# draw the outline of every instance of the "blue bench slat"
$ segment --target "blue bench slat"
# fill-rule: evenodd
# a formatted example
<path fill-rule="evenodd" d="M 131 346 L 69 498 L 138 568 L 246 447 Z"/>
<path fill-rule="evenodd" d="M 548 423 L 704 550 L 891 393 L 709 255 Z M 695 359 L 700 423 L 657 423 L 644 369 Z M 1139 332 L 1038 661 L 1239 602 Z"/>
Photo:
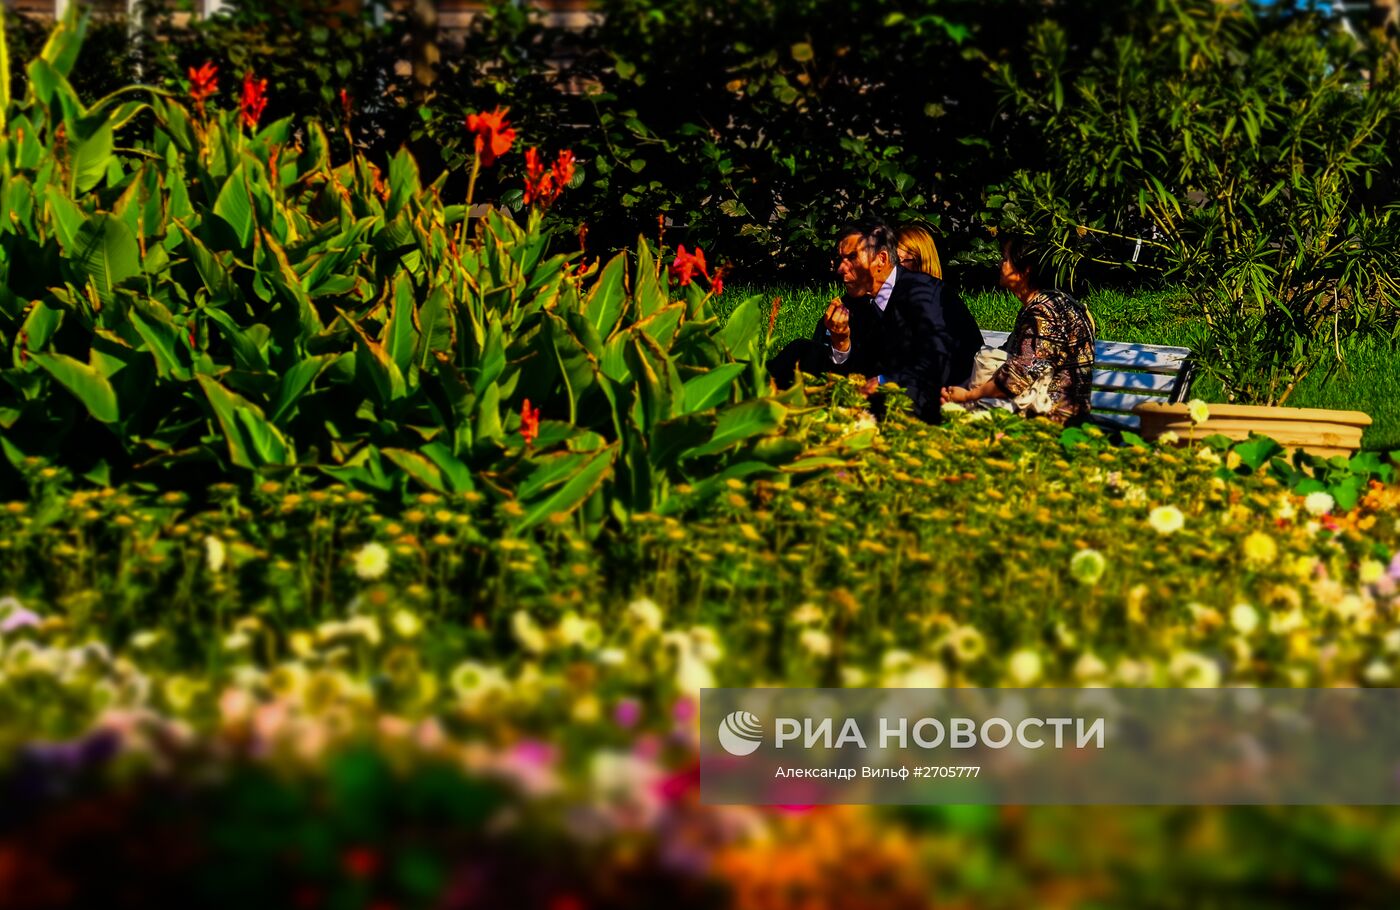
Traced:
<path fill-rule="evenodd" d="M 1176 383 L 1176 374 L 1163 373 L 1111 371 L 1095 369 L 1093 373 L 1092 382 L 1093 387 L 1097 388 L 1141 392 L 1158 392 L 1169 395 Z"/>
<path fill-rule="evenodd" d="M 1141 418 L 1135 414 L 1129 414 L 1114 412 L 1100 412 L 1094 411 L 1092 415 L 1095 423 L 1101 426 L 1107 425 L 1136 431 L 1141 426 Z"/>
<path fill-rule="evenodd" d="M 1148 371 L 1174 373 L 1180 371 L 1185 362 L 1191 355 L 1190 349 L 1181 347 L 1138 345 L 1121 342 L 1099 341 L 1096 345 L 1096 365 L 1131 367 Z"/>
<path fill-rule="evenodd" d="M 1133 394 L 1124 392 L 1106 391 L 1096 389 L 1091 392 L 1090 401 L 1092 410 L 1104 410 L 1126 412 L 1130 412 L 1140 404 L 1151 403 L 1157 403 L 1166 404 L 1168 399 L 1164 396 Z"/>
<path fill-rule="evenodd" d="M 1103 340 L 1098 340 L 1095 345 L 1096 366 L 1125 367 L 1148 371 L 1173 374 L 1179 371 L 1192 352 L 1189 348 L 1176 346 L 1152 345 Z M 1003 345 L 1011 333 L 997 331 L 983 330 L 982 334 L 985 344 L 995 347 Z"/>

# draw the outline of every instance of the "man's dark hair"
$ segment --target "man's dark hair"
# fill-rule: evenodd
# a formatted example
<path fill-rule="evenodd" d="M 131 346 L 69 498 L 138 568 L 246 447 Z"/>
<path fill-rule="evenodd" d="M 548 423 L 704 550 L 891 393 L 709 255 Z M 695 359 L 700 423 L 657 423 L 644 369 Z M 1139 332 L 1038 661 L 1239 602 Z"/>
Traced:
<path fill-rule="evenodd" d="M 1039 282 L 1041 275 L 1041 257 L 1029 236 L 1017 234 L 1010 234 L 1002 237 L 1001 242 L 1003 254 L 1017 272 L 1025 273 L 1033 284 Z"/>
<path fill-rule="evenodd" d="M 887 253 L 892 264 L 897 261 L 897 234 L 887 223 L 878 219 L 871 218 L 847 222 L 840 230 L 836 238 L 838 244 L 848 236 L 857 235 L 861 237 L 869 256 L 873 258 L 883 251 Z"/>

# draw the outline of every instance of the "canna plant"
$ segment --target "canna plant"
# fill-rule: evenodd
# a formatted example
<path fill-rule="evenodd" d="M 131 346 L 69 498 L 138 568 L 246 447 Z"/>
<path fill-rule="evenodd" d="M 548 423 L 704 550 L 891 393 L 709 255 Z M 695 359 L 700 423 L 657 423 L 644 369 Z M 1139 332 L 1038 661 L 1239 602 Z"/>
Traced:
<path fill-rule="evenodd" d="M 220 110 L 210 70 L 192 72 L 191 101 L 136 86 L 85 107 L 66 80 L 81 47 L 84 19 L 70 12 L 33 62 L 24 98 L 4 98 L 0 142 L 0 192 L 10 216 L 0 227 L 0 446 L 15 469 L 45 463 L 96 484 L 129 481 L 198 487 L 221 479 L 321 475 L 387 495 L 412 486 L 450 493 L 476 491 L 516 503 L 524 526 L 585 506 L 595 520 L 631 509 L 679 510 L 733 477 L 771 470 L 806 471 L 834 463 L 835 449 L 805 443 L 800 399 L 772 397 L 758 357 L 759 312 L 756 298 L 721 325 L 697 285 L 673 301 L 648 247 L 583 271 L 568 255 L 553 255 L 538 211 L 522 226 L 498 212 L 469 220 L 467 206 L 442 202 L 443 178 L 424 186 L 412 155 L 402 150 L 382 170 L 360 155 L 336 165 L 319 123 L 260 122 L 266 84 L 247 73 L 237 109 Z"/>

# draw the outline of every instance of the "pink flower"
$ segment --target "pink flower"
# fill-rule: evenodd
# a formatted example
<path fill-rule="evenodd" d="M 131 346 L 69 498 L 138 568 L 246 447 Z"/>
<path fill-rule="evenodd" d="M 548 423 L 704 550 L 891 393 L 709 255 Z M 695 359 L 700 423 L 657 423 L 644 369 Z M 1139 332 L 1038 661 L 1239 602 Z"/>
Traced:
<path fill-rule="evenodd" d="M 625 698 L 617 703 L 614 710 L 614 720 L 620 727 L 631 728 L 637 723 L 641 715 L 641 706 L 635 699 Z"/>
<path fill-rule="evenodd" d="M 557 751 L 553 745 L 539 740 L 527 739 L 519 742 L 511 749 L 510 754 L 511 759 L 536 768 L 548 768 L 553 766 L 557 763 L 558 757 Z"/>
<path fill-rule="evenodd" d="M 700 765 L 698 761 L 683 769 L 665 777 L 656 785 L 656 792 L 662 799 L 671 802 L 677 802 L 692 793 L 698 792 L 700 777 Z"/>
<path fill-rule="evenodd" d="M 250 716 L 254 707 L 254 702 L 250 694 L 242 689 L 231 687 L 224 690 L 220 697 L 219 704 L 221 719 L 226 726 L 241 726 Z"/>

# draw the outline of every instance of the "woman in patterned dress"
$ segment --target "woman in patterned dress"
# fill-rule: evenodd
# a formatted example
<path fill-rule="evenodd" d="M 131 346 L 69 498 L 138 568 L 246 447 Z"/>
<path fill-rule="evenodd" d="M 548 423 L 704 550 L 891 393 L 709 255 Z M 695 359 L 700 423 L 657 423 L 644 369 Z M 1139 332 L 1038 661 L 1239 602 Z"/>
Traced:
<path fill-rule="evenodd" d="M 1022 238 L 1012 238 L 1003 242 L 1000 284 L 1020 300 L 1022 306 L 1006 346 L 1007 360 L 990 379 L 975 388 L 945 387 L 942 401 L 975 406 L 984 399 L 1023 401 L 1031 393 L 1049 407 L 1036 413 L 1062 425 L 1074 425 L 1089 419 L 1094 347 L 1095 324 L 1085 307 L 1069 294 L 1058 290 L 1041 290 L 1035 262 Z"/>

